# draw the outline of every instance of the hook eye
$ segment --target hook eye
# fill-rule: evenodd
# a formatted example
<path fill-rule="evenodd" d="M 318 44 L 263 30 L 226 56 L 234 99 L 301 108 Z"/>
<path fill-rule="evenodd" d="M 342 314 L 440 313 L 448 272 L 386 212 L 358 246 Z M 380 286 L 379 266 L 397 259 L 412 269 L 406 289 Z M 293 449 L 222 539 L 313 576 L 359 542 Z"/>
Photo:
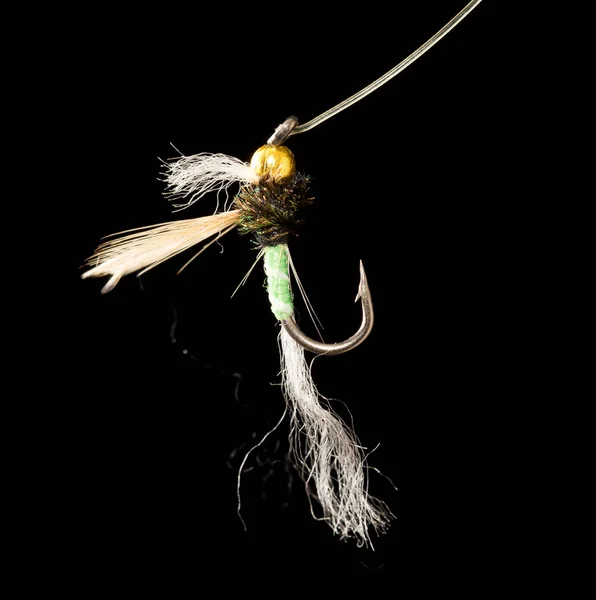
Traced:
<path fill-rule="evenodd" d="M 276 146 L 282 145 L 288 138 L 295 127 L 298 126 L 299 122 L 298 118 L 294 116 L 290 116 L 281 124 L 277 127 L 273 135 L 268 139 L 267 143 Z"/>

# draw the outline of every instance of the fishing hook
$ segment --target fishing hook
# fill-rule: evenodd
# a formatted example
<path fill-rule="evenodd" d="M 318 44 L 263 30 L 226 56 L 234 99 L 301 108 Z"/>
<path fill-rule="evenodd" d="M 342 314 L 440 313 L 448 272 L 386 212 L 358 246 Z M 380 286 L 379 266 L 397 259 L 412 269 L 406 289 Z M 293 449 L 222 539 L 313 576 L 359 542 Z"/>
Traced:
<path fill-rule="evenodd" d="M 356 333 L 349 338 L 341 342 L 333 343 L 328 344 L 314 340 L 301 331 L 297 324 L 292 316 L 280 322 L 288 334 L 302 347 L 307 350 L 316 354 L 335 355 L 344 353 L 353 349 L 363 342 L 369 335 L 372 331 L 374 320 L 374 313 L 370 291 L 362 261 L 360 261 L 360 275 L 359 290 L 355 300 L 356 301 L 360 300 L 362 305 L 362 321 L 360 327 Z"/>
<path fill-rule="evenodd" d="M 361 344 L 368 336 L 372 330 L 374 319 L 374 314 L 370 292 L 362 261 L 360 261 L 360 282 L 356 301 L 361 300 L 362 306 L 362 321 L 359 329 L 353 336 L 341 342 L 328 344 L 314 340 L 301 331 L 293 316 L 281 321 L 282 325 L 288 334 L 303 348 L 317 354 L 335 355 L 347 352 Z M 298 118 L 292 115 L 279 125 L 267 143 L 276 146 L 283 144 L 299 124 Z"/>

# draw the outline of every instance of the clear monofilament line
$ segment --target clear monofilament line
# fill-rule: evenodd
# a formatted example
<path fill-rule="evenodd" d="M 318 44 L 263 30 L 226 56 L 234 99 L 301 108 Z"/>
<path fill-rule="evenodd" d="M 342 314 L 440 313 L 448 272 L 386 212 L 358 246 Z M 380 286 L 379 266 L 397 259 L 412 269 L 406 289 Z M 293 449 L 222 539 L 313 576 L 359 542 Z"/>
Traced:
<path fill-rule="evenodd" d="M 481 0 L 472 0 L 440 30 L 416 50 L 401 62 L 379 78 L 358 92 L 305 124 L 297 126 L 288 133 L 288 136 L 296 135 L 310 130 L 354 104 L 379 88 L 408 67 L 426 52 L 448 33 L 480 4 Z"/>

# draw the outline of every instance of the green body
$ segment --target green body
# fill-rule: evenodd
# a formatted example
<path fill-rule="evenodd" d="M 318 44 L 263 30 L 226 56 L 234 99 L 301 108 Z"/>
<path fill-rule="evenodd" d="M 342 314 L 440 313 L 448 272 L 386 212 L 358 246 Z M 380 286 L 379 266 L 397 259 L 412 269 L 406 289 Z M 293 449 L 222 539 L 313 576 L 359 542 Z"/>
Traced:
<path fill-rule="evenodd" d="M 267 277 L 267 289 L 272 311 L 276 318 L 281 321 L 288 319 L 293 313 L 293 300 L 290 285 L 289 262 L 288 248 L 286 244 L 280 244 L 272 246 L 265 247 L 264 260 L 264 266 Z"/>

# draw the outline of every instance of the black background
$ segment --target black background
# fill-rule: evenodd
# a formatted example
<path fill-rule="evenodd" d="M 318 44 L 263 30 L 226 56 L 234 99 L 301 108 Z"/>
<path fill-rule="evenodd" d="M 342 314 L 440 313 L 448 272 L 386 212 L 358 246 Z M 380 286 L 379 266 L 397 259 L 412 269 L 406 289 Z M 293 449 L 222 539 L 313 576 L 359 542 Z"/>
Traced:
<path fill-rule="evenodd" d="M 312 576 L 334 579 L 389 577 L 398 588 L 421 524 L 400 527 L 414 500 L 401 505 L 401 463 L 415 479 L 434 478 L 431 496 L 415 500 L 436 516 L 455 491 L 441 483 L 454 466 L 440 463 L 443 451 L 461 444 L 443 430 L 444 421 L 473 413 L 478 397 L 487 332 L 494 326 L 494 291 L 489 274 L 495 271 L 494 224 L 499 211 L 494 125 L 496 115 L 495 4 L 488 0 L 411 67 L 375 93 L 311 131 L 288 140 L 299 168 L 311 176 L 314 201 L 299 238 L 290 242 L 294 263 L 329 341 L 344 339 L 359 327 L 360 309 L 353 301 L 358 287 L 358 260 L 364 262 L 375 307 L 376 326 L 368 340 L 351 354 L 315 360 L 312 374 L 320 391 L 348 418 L 371 455 L 370 492 L 387 503 L 396 517 L 386 535 L 372 538 L 375 551 L 337 540 L 328 526 L 311 518 L 304 487 L 287 461 L 287 422 L 249 459 L 241 487 L 243 526 L 236 513 L 237 471 L 245 452 L 278 421 L 285 407 L 279 386 L 278 326 L 269 309 L 261 267 L 230 297 L 256 258 L 248 239 L 232 233 L 176 275 L 187 256 L 177 257 L 142 277 L 126 277 L 113 292 L 102 297 L 100 280 L 80 280 L 81 266 L 104 235 L 139 226 L 213 213 L 213 196 L 176 215 L 162 193 L 160 161 L 181 153 L 220 152 L 247 160 L 290 113 L 304 123 L 369 84 L 422 44 L 463 7 L 464 2 L 399 2 L 391 7 L 344 7 L 331 18 L 295 9 L 292 18 L 276 14 L 275 7 L 218 7 L 211 16 L 191 14 L 174 5 L 132 14 L 117 11 L 83 15 L 63 48 L 64 90 L 58 128 L 64 128 L 73 177 L 68 244 L 68 293 L 60 297 L 69 327 L 49 353 L 61 394 L 50 414 L 61 423 L 53 441 L 51 490 L 61 508 L 54 534 L 69 546 L 68 563 L 87 581 L 102 587 L 122 576 L 133 590 L 134 583 L 197 586 L 222 577 L 248 582 L 252 577 L 310 588 Z M 423 534 L 430 547 L 444 544 L 443 534 Z M 457 530 L 446 514 L 444 522 L 453 541 Z M 300 324 L 314 337 L 315 331 L 304 314 Z"/>

